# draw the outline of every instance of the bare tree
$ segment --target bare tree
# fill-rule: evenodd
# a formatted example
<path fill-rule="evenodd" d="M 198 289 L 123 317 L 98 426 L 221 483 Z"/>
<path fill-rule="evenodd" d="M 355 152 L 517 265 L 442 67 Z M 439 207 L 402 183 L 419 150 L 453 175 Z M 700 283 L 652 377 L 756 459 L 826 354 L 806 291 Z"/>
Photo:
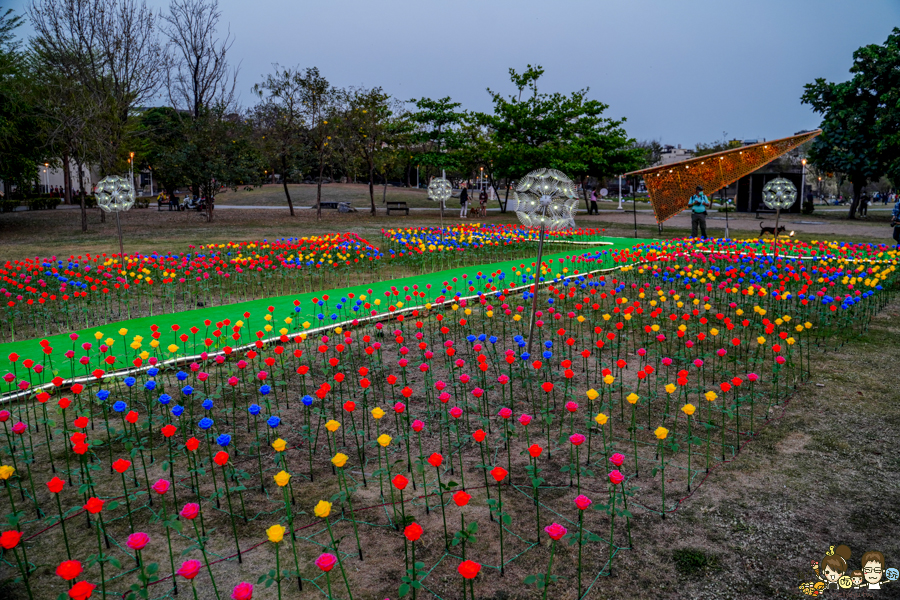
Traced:
<path fill-rule="evenodd" d="M 132 110 L 152 98 L 156 93 L 163 76 L 164 53 L 156 33 L 157 16 L 140 0 L 33 0 L 28 12 L 36 33 L 33 43 L 52 62 L 51 67 L 80 84 L 95 107 L 94 119 L 104 119 L 103 125 L 97 124 L 98 137 L 93 140 L 103 172 L 115 171 L 124 161 L 126 149 L 124 145 L 128 134 L 127 121 Z"/>
<path fill-rule="evenodd" d="M 215 106 L 225 106 L 232 110 L 235 99 L 236 80 L 238 69 L 229 69 L 226 55 L 234 40 L 229 30 L 223 38 L 219 38 L 217 31 L 221 15 L 217 0 L 173 0 L 169 7 L 169 14 L 163 16 L 163 32 L 167 36 L 172 58 L 169 68 L 166 73 L 169 98 L 174 108 L 190 111 L 192 118 L 196 119 L 203 109 Z"/>

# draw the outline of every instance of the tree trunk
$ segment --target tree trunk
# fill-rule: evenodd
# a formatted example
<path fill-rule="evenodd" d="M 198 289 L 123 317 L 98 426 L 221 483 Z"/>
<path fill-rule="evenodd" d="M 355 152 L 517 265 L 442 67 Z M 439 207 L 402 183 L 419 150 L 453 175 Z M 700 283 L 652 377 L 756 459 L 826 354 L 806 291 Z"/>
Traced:
<path fill-rule="evenodd" d="M 317 184 L 317 220 L 321 220 L 321 190 L 324 167 L 320 155 L 319 174 Z"/>
<path fill-rule="evenodd" d="M 386 204 L 386 193 L 387 183 L 386 172 L 383 171 L 382 175 L 383 177 L 383 196 L 382 200 L 383 204 Z"/>
<path fill-rule="evenodd" d="M 506 190 L 504 203 L 502 205 L 502 213 L 505 213 L 508 205 L 509 194 L 511 185 L 509 180 L 507 177 L 506 186 Z"/>
<path fill-rule="evenodd" d="M 67 153 L 63 153 L 64 179 L 64 198 L 66 204 L 72 204 L 72 194 L 71 190 L 72 184 L 70 161 L 69 155 Z"/>
<path fill-rule="evenodd" d="M 369 165 L 369 190 L 371 206 L 371 215 L 375 217 L 377 213 L 374 198 L 374 165 L 370 160 Z"/>
<path fill-rule="evenodd" d="M 81 226 L 83 232 L 87 232 L 87 221 L 86 202 L 83 175 L 83 168 L 81 162 L 75 162 L 78 169 L 79 186 L 80 190 Z"/>
<path fill-rule="evenodd" d="M 282 181 L 284 190 L 289 208 L 291 217 L 295 216 L 294 208 L 287 184 L 286 172 L 287 170 L 287 163 L 286 154 L 282 153 Z"/>
<path fill-rule="evenodd" d="M 847 219 L 855 220 L 860 201 L 861 191 L 864 184 L 864 178 L 857 176 L 852 179 L 853 191 L 853 197 Z"/>
<path fill-rule="evenodd" d="M 586 210 L 590 212 L 590 206 L 588 197 L 586 191 L 585 178 L 583 175 L 581 178 L 581 184 L 583 193 L 583 197 L 585 202 L 586 208 Z"/>

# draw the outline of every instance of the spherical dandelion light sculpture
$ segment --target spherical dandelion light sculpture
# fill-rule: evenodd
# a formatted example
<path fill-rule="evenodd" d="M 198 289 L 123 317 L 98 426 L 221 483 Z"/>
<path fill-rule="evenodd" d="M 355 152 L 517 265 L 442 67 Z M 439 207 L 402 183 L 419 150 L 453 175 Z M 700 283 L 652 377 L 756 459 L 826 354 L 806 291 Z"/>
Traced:
<path fill-rule="evenodd" d="M 135 199 L 135 195 L 133 187 L 126 178 L 118 176 L 107 176 L 97 184 L 96 193 L 97 204 L 104 212 L 120 212 L 129 210 L 133 206 Z"/>
<path fill-rule="evenodd" d="M 574 217 L 578 202 L 574 183 L 563 173 L 554 169 L 536 169 L 520 180 L 516 188 L 517 200 L 516 215 L 525 227 L 540 227 L 544 230 L 558 231 L 575 227 Z"/>
<path fill-rule="evenodd" d="M 797 198 L 797 190 L 793 183 L 788 179 L 780 177 L 767 182 L 763 189 L 763 202 L 769 208 L 774 210 L 787 209 L 793 206 Z"/>
<path fill-rule="evenodd" d="M 776 211 L 774 232 L 772 245 L 773 247 L 773 254 L 777 255 L 778 249 L 775 242 L 779 236 L 779 223 L 781 210 L 790 208 L 795 202 L 797 198 L 797 189 L 791 181 L 785 178 L 780 177 L 770 181 L 764 186 L 762 194 L 764 204 L 771 209 Z"/>
<path fill-rule="evenodd" d="M 449 181 L 442 177 L 436 177 L 429 182 L 428 191 L 428 199 L 436 202 L 445 203 L 451 196 L 451 185 Z"/>
<path fill-rule="evenodd" d="M 575 227 L 574 216 L 578 202 L 574 183 L 562 172 L 552 169 L 538 169 L 529 173 L 519 181 L 516 190 L 518 200 L 516 214 L 525 227 L 540 227 L 537 263 L 535 263 L 535 289 L 531 292 L 532 304 L 527 353 L 531 354 L 534 335 L 534 330 L 537 307 L 537 288 L 540 278 L 544 241 L 546 231 L 559 231 Z"/>
<path fill-rule="evenodd" d="M 115 213 L 120 249 L 120 257 L 123 262 L 125 261 L 121 226 L 119 214 L 129 210 L 135 202 L 135 194 L 133 185 L 129 180 L 123 177 L 113 175 L 105 177 L 97 185 L 95 194 L 98 206 L 104 211 Z"/>
<path fill-rule="evenodd" d="M 428 198 L 433 201 L 439 202 L 440 206 L 441 228 L 441 242 L 443 245 L 444 237 L 443 214 L 446 201 L 450 199 L 452 190 L 452 185 L 445 177 L 435 177 L 430 182 L 428 188 Z"/>

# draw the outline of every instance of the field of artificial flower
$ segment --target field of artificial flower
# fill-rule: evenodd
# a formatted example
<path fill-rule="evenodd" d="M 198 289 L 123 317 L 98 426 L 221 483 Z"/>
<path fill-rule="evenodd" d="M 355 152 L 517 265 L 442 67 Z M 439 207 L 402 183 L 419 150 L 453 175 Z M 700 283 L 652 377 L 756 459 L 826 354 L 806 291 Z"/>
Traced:
<path fill-rule="evenodd" d="M 143 340 L 72 336 L 67 349 L 34 340 L 30 351 L 0 358 L 9 402 L 0 414 L 6 525 L 0 539 L 6 576 L 18 577 L 22 597 L 371 598 L 480 598 L 515 589 L 516 597 L 582 598 L 603 591 L 619 554 L 642 543 L 631 535 L 634 519 L 663 519 L 756 436 L 814 368 L 818 354 L 864 332 L 871 318 L 897 294 L 896 253 L 880 245 L 653 242 L 626 250 L 596 251 L 544 262 L 540 274 L 546 286 L 531 288 L 533 260 L 500 273 L 472 272 L 456 290 L 447 283 L 401 291 L 376 305 L 371 298 L 350 298 L 335 323 L 312 325 L 277 313 L 236 315 L 229 323 L 202 324 L 183 312 L 183 322 L 142 345 Z M 433 231 L 386 232 L 378 261 L 390 253 L 439 253 Z M 539 301 L 534 346 L 528 351 L 527 340 L 533 292 Z M 183 331 L 190 331 L 204 353 L 187 357 Z M 78 380 L 53 375 L 66 362 Z"/>

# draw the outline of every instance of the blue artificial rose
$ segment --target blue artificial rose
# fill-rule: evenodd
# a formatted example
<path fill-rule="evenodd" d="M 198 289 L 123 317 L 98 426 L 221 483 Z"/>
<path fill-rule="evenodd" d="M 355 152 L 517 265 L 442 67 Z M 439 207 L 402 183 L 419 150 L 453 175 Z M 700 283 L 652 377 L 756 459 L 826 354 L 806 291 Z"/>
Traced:
<path fill-rule="evenodd" d="M 258 405 L 254 403 L 249 406 L 248 410 L 251 415 L 258 415 L 261 411 L 261 407 Z"/>
<path fill-rule="evenodd" d="M 183 414 L 184 410 L 183 406 L 178 405 L 176 405 L 172 407 L 171 412 L 175 417 L 179 417 Z"/>
<path fill-rule="evenodd" d="M 214 423 L 213 418 L 205 417 L 199 421 L 198 426 L 203 430 L 208 430 Z"/>
<path fill-rule="evenodd" d="M 190 385 L 186 385 L 181 390 L 184 395 L 189 395 L 193 394 L 193 389 Z"/>
<path fill-rule="evenodd" d="M 119 400 L 121 401 L 118 401 L 113 404 L 113 408 L 116 412 L 120 413 L 124 412 L 127 408 L 127 404 L 123 401 Z"/>
<path fill-rule="evenodd" d="M 227 434 L 221 434 L 216 438 L 216 443 L 223 448 L 227 447 L 231 441 L 231 436 Z"/>
<path fill-rule="evenodd" d="M 210 399 L 205 399 L 202 403 L 202 407 L 207 410 L 209 410 L 213 408 L 213 401 Z"/>
<path fill-rule="evenodd" d="M 164 405 L 168 405 L 171 400 L 171 397 L 167 394 L 162 394 L 158 399 L 159 402 Z"/>
<path fill-rule="evenodd" d="M 275 428 L 279 425 L 281 421 L 279 417 L 277 416 L 272 416 L 267 419 L 267 423 L 271 428 Z"/>
<path fill-rule="evenodd" d="M 187 379 L 188 376 L 186 372 L 180 371 L 176 374 L 176 378 L 180 381 L 183 381 Z"/>
<path fill-rule="evenodd" d="M 96 397 L 101 401 L 106 401 L 109 397 L 110 393 L 106 390 L 101 390 L 97 392 Z"/>
<path fill-rule="evenodd" d="M 311 406 L 313 402 L 313 398 L 309 395 L 305 395 L 302 399 L 302 403 L 306 406 Z"/>

